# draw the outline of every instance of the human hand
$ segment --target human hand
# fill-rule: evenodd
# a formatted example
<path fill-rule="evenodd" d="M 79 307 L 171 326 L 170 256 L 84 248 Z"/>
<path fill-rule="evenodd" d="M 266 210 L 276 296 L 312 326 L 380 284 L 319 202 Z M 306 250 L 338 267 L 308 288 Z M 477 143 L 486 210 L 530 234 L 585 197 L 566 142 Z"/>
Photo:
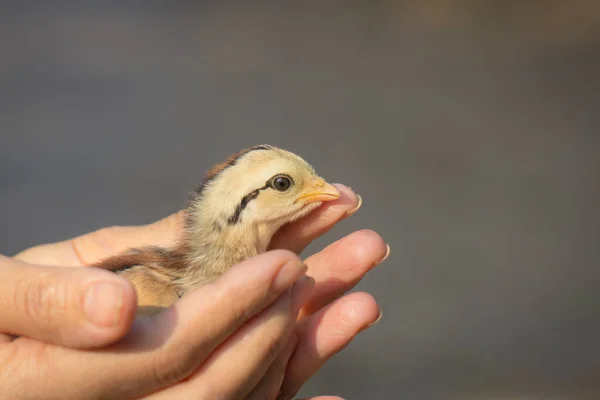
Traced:
<path fill-rule="evenodd" d="M 136 398 L 143 395 L 171 398 L 178 393 L 192 393 L 199 398 L 244 398 L 261 379 L 287 342 L 294 327 L 299 309 L 313 290 L 314 281 L 308 277 L 301 279 L 306 269 L 296 255 L 288 251 L 277 251 L 267 253 L 235 265 L 217 282 L 205 286 L 191 293 L 155 318 L 138 318 L 124 338 L 118 344 L 94 350 L 81 350 L 52 345 L 22 336 L 14 340 L 3 336 L 0 347 L 0 392 L 18 398 Z M 20 268 L 53 268 L 35 266 L 3 258 L 2 269 L 9 274 L 3 280 L 9 282 Z M 70 297 L 77 297 L 77 287 L 66 294 L 66 304 Z M 19 311 L 17 302 L 10 310 L 9 317 Z M 8 291 L 7 300 L 22 298 Z M 5 314 L 1 314 L 0 320 L 5 327 Z"/>
<path fill-rule="evenodd" d="M 377 304 L 371 296 L 365 293 L 355 293 L 337 299 L 357 283 L 367 271 L 383 259 L 386 252 L 386 247 L 381 237 L 374 232 L 366 230 L 353 233 L 307 259 L 308 272 L 316 281 L 315 291 L 301 312 L 296 333 L 298 338 L 297 351 L 290 357 L 289 350 L 282 352 L 278 361 L 272 364 L 266 375 L 252 392 L 271 399 L 282 387 L 282 397 L 290 396 L 332 356 L 348 344 L 359 332 L 377 319 L 379 315 Z M 31 262 L 53 265 L 87 265 L 131 247 L 147 244 L 167 246 L 174 241 L 181 225 L 183 214 L 179 213 L 155 223 L 141 227 L 124 227 L 108 228 L 67 241 L 48 245 L 38 246 L 20 253 L 16 258 Z M 272 247 L 288 249 L 299 253 L 314 239 L 327 231 L 336 223 L 360 205 L 356 196 L 349 188 L 337 185 L 343 195 L 336 201 L 328 203 L 305 218 L 283 228 L 273 240 Z M 85 329 L 75 322 L 70 324 L 79 337 L 86 336 Z M 136 311 L 125 306 L 122 312 L 130 317 Z M 127 317 L 120 325 L 122 331 L 127 331 Z M 90 342 L 98 342 L 98 338 L 90 338 Z M 106 337 L 103 342 L 111 342 Z"/>

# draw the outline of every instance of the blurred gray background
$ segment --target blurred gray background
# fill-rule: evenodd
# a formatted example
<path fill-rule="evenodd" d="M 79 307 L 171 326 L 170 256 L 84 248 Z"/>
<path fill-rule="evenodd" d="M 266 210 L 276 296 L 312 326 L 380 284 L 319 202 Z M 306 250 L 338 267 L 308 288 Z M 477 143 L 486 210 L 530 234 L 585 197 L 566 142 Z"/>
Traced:
<path fill-rule="evenodd" d="M 305 157 L 328 179 L 348 184 L 365 198 L 362 210 L 313 245 L 310 252 L 357 229 L 372 228 L 384 236 L 393 249 L 390 259 L 367 276 L 357 289 L 373 293 L 385 314 L 381 324 L 365 332 L 306 385 L 302 395 L 335 394 L 351 399 L 600 399 L 600 179 L 600 4 L 596 1 L 373 1 L 279 2 L 155 1 L 131 2 L 3 2 L 0 6 L 0 253 L 11 255 L 31 245 L 60 240 L 110 225 L 144 224 L 182 208 L 189 191 L 213 163 L 246 146 L 263 143 L 279 145 Z"/>

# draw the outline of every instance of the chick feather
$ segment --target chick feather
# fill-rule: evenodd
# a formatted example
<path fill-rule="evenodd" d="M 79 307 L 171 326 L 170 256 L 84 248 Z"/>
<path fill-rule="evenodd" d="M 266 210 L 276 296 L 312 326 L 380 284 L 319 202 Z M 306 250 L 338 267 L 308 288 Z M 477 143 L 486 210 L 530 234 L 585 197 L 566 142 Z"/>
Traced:
<path fill-rule="evenodd" d="M 113 271 L 129 280 L 136 290 L 138 299 L 138 314 L 153 315 L 168 307 L 190 290 L 217 279 L 232 266 L 248 258 L 266 251 L 273 236 L 281 226 L 307 215 L 325 201 L 335 200 L 340 194 L 336 188 L 318 176 L 313 167 L 295 153 L 270 145 L 257 145 L 231 155 L 208 171 L 203 181 L 192 193 L 185 211 L 186 222 L 179 239 L 172 248 L 149 246 L 131 249 L 101 261 L 95 266 Z"/>

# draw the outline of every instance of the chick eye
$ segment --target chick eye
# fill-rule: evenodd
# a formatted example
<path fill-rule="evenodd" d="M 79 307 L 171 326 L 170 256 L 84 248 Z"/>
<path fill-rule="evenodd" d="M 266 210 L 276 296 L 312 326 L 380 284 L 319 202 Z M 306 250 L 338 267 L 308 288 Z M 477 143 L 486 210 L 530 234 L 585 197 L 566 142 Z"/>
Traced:
<path fill-rule="evenodd" d="M 292 182 L 290 178 L 286 176 L 280 175 L 273 177 L 271 181 L 271 186 L 275 189 L 279 191 L 285 191 L 291 187 L 292 183 Z"/>

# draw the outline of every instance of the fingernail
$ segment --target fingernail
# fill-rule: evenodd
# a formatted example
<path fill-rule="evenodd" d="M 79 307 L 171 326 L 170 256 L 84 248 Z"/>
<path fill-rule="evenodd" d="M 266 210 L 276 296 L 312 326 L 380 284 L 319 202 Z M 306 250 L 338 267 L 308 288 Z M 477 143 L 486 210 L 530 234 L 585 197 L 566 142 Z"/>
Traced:
<path fill-rule="evenodd" d="M 308 276 L 304 276 L 295 283 L 292 293 L 292 307 L 297 313 L 300 309 L 308 300 L 313 293 L 315 286 L 315 281 L 312 277 Z"/>
<path fill-rule="evenodd" d="M 382 318 L 383 315 L 381 311 L 380 312 L 376 320 L 366 325 L 359 330 L 358 333 L 360 333 L 369 328 L 379 323 Z"/>
<path fill-rule="evenodd" d="M 116 325 L 121 321 L 122 309 L 124 305 L 124 291 L 121 285 L 107 282 L 99 282 L 93 284 L 87 291 L 84 298 L 84 309 L 87 319 L 93 324 L 102 327 L 112 327 Z"/>
<path fill-rule="evenodd" d="M 378 323 L 379 323 L 382 318 L 383 315 L 381 311 L 380 311 L 379 315 L 376 320 L 366 326 L 369 327 L 370 327 L 377 324 Z"/>
<path fill-rule="evenodd" d="M 389 256 L 391 252 L 391 250 L 389 244 L 386 244 L 387 248 L 386 254 L 384 256 L 381 260 L 375 263 L 375 266 L 379 265 L 385 261 Z"/>
<path fill-rule="evenodd" d="M 362 197 L 358 194 L 356 194 L 358 200 L 357 201 L 357 205 L 351 210 L 346 213 L 347 216 L 349 216 L 357 212 L 361 207 L 363 202 Z"/>
<path fill-rule="evenodd" d="M 288 288 L 303 274 L 307 271 L 307 266 L 299 260 L 294 260 L 286 263 L 280 270 L 273 282 L 273 290 L 278 293 L 282 292 Z"/>

